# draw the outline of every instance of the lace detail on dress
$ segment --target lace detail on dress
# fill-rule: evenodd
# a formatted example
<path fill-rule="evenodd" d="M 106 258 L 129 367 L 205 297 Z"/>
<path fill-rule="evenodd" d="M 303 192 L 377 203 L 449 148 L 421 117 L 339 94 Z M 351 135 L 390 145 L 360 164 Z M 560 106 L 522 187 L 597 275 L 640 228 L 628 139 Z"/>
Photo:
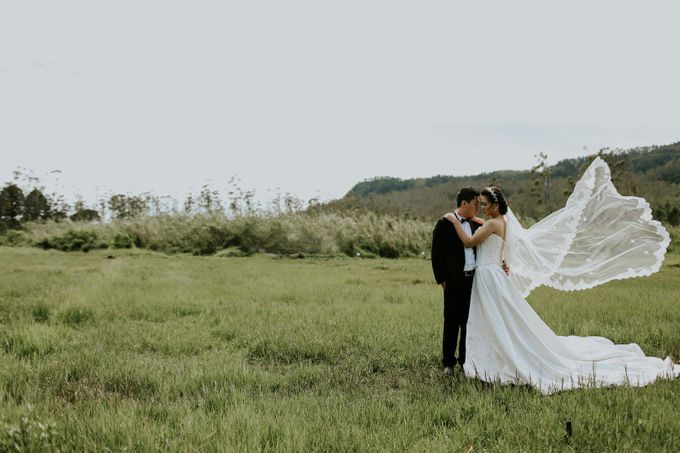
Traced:
<path fill-rule="evenodd" d="M 477 252 L 476 261 L 477 267 L 485 265 L 501 265 L 501 255 L 503 247 L 503 239 L 495 233 L 486 238 L 482 243 L 477 246 Z"/>

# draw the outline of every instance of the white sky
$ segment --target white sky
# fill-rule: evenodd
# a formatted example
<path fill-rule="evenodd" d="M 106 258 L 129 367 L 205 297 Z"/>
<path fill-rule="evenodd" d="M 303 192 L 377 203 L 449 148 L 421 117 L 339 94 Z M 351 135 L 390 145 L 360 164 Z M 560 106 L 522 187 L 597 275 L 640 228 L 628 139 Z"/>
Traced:
<path fill-rule="evenodd" d="M 254 188 L 262 197 L 269 188 L 307 198 L 317 194 L 325 199 L 341 197 L 357 182 L 380 174 L 405 178 L 441 174 L 464 175 L 500 169 L 529 169 L 539 151 L 547 153 L 552 163 L 606 146 L 616 149 L 680 141 L 680 2 L 673 1 L 405 1 L 399 0 L 289 1 L 53 1 L 7 1 L 0 4 L 0 182 L 9 181 L 17 165 L 31 169 L 42 179 L 50 170 L 61 169 L 61 183 L 91 200 L 103 192 L 152 192 L 180 197 L 207 182 L 222 190 L 231 176 L 239 175 L 244 189 Z"/>

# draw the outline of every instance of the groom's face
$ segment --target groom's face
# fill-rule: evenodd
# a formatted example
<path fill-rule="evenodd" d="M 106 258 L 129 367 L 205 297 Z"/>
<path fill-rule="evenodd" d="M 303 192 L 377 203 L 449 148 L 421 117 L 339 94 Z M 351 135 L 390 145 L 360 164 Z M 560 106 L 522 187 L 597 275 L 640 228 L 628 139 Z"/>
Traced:
<path fill-rule="evenodd" d="M 478 213 L 479 203 L 478 197 L 474 197 L 471 201 L 467 202 L 468 201 L 462 201 L 459 211 L 460 215 L 466 218 L 474 217 Z"/>

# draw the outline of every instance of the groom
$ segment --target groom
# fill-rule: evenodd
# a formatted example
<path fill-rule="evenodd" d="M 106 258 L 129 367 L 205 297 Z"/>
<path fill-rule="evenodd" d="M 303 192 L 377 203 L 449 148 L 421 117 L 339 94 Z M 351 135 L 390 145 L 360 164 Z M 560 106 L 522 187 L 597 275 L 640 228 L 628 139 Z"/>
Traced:
<path fill-rule="evenodd" d="M 464 247 L 451 222 L 442 217 L 438 221 L 433 231 L 433 236 L 431 252 L 433 270 L 436 282 L 443 287 L 444 297 L 443 362 L 444 374 L 450 374 L 456 363 L 463 365 L 465 361 L 466 345 L 466 328 L 470 307 L 471 290 L 475 269 L 475 249 Z M 475 217 L 478 211 L 480 193 L 475 188 L 463 188 L 457 193 L 455 214 L 461 222 L 464 230 L 471 236 L 483 224 L 483 220 Z M 458 342 L 458 357 L 456 360 L 455 351 Z"/>

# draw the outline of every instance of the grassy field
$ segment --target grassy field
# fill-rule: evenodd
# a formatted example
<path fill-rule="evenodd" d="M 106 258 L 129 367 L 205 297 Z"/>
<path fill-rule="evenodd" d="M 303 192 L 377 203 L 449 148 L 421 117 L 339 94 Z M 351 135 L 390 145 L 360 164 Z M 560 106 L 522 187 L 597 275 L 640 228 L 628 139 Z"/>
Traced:
<path fill-rule="evenodd" d="M 457 375 L 444 377 L 440 367 L 442 305 L 440 289 L 434 284 L 428 259 L 279 259 L 262 255 L 246 258 L 171 256 L 135 250 L 74 253 L 1 247 L 0 260 L 0 450 L 59 450 L 308 451 L 468 451 L 471 445 L 475 451 L 603 451 L 607 450 L 680 451 L 680 379 L 662 382 L 643 388 L 618 388 L 570 391 L 547 397 L 529 388 L 492 386 Z M 680 254 L 670 254 L 661 272 L 648 278 L 614 282 L 586 292 L 565 293 L 539 288 L 529 300 L 546 322 L 559 334 L 603 335 L 617 342 L 637 342 L 647 354 L 680 360 Z M 573 435 L 565 436 L 565 421 L 572 421 Z"/>

